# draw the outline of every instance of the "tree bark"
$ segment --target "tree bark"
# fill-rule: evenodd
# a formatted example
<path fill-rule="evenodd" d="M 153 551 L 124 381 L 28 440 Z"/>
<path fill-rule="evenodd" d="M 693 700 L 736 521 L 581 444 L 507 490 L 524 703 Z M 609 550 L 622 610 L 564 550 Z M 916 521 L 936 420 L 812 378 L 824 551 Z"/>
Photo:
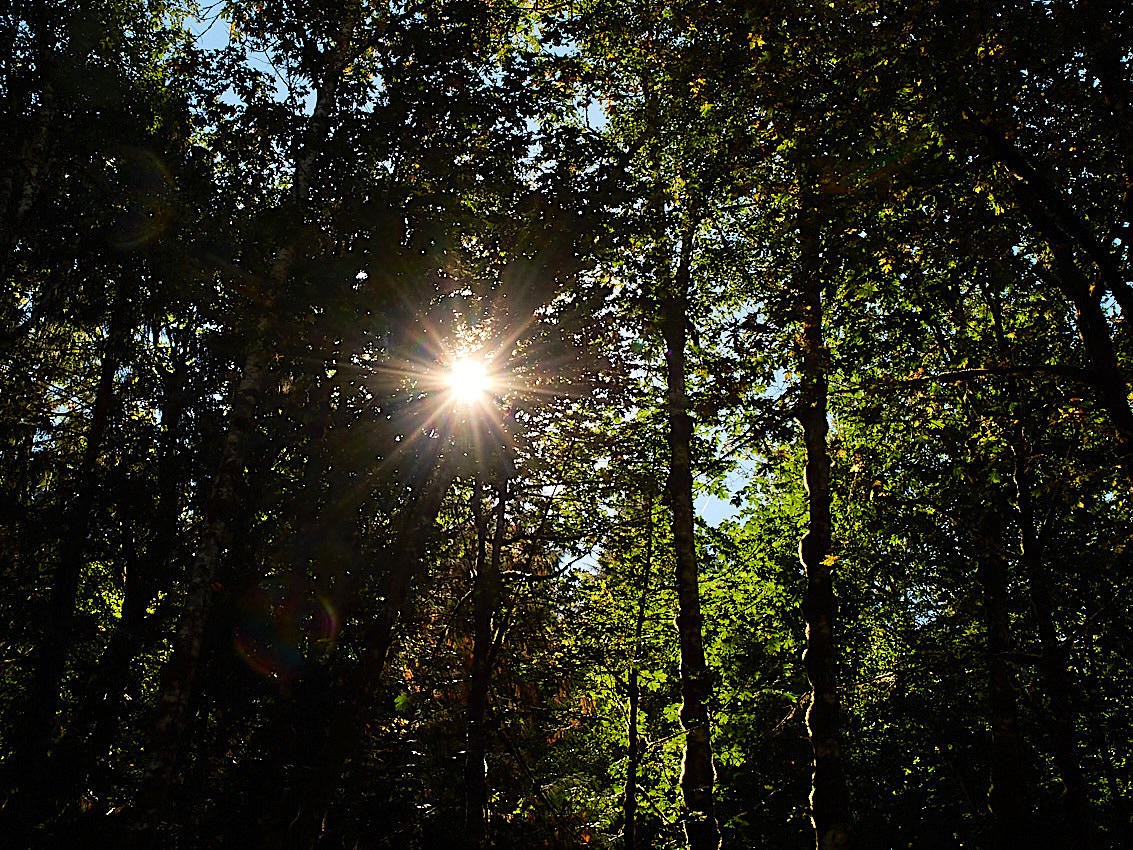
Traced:
<path fill-rule="evenodd" d="M 1014 194 L 1021 210 L 1048 243 L 1065 242 L 1076 247 L 1097 269 L 1102 283 L 1089 293 L 1099 301 L 1107 289 L 1118 302 L 1126 316 L 1133 307 L 1133 294 L 1120 263 L 1104 242 L 1095 235 L 1091 226 L 1074 209 L 1065 193 L 1061 192 L 1030 158 L 1002 133 L 965 111 L 964 116 L 976 129 L 989 155 L 1010 173 L 1015 190 Z"/>
<path fill-rule="evenodd" d="M 288 238 L 275 255 L 268 276 L 269 289 L 263 315 L 254 329 L 254 339 L 234 390 L 219 466 L 205 507 L 198 551 L 188 570 L 186 599 L 174 641 L 174 651 L 164 670 L 155 721 L 133 829 L 139 833 L 152 831 L 159 823 L 173 777 L 175 764 L 189 719 L 188 709 L 204 638 L 204 629 L 212 606 L 213 586 L 221 558 L 232 540 L 231 518 L 237 515 L 247 458 L 247 448 L 270 372 L 269 365 L 276 323 L 272 315 L 275 299 L 287 290 L 297 250 Z M 308 205 L 316 160 L 324 145 L 338 85 L 345 70 L 356 21 L 352 17 L 341 24 L 334 46 L 326 57 L 326 72 L 318 87 L 304 145 L 295 162 L 286 206 L 294 221 L 301 221 Z"/>
<path fill-rule="evenodd" d="M 9 166 L 0 185 L 0 214 L 4 215 L 3 253 L 0 257 L 0 279 L 6 279 L 11 267 L 13 252 L 19 242 L 22 224 L 38 198 L 51 154 L 49 147 L 51 126 L 55 120 L 57 109 L 54 87 L 48 81 L 44 86 L 34 121 L 30 123 L 31 134 L 22 147 L 20 157 Z M 5 351 L 9 343 L 21 335 L 22 327 L 0 339 L 0 351 Z"/>
<path fill-rule="evenodd" d="M 676 565 L 676 587 L 679 612 L 676 619 L 679 639 L 682 700 L 680 719 L 686 736 L 680 783 L 686 815 L 684 830 L 691 850 L 712 850 L 720 846 L 721 838 L 714 810 L 713 788 L 715 777 L 711 748 L 710 721 L 707 703 L 713 689 L 703 646 L 703 618 L 700 605 L 698 565 L 695 551 L 691 448 L 693 430 L 686 387 L 686 341 L 694 225 L 691 219 L 682 230 L 677 269 L 672 277 L 671 289 L 662 296 L 662 330 L 667 350 L 667 380 L 670 469 L 668 484 Z"/>
<path fill-rule="evenodd" d="M 641 757 L 638 724 L 639 702 L 640 698 L 639 671 L 642 660 L 642 643 L 652 563 L 653 531 L 653 498 L 650 494 L 646 499 L 646 545 L 634 637 L 634 653 L 627 678 L 628 700 L 629 704 L 627 730 L 627 763 L 623 805 L 624 835 L 624 850 L 635 850 L 636 843 L 637 780 Z"/>
<path fill-rule="evenodd" d="M 1050 705 L 1050 721 L 1055 760 L 1063 785 L 1063 803 L 1068 842 L 1075 846 L 1085 846 L 1088 823 L 1088 796 L 1080 764 L 1068 664 L 1068 649 L 1057 637 L 1049 576 L 1043 560 L 1043 541 L 1038 533 L 1031 496 L 1031 485 L 1025 439 L 1020 436 L 1013 447 L 1017 508 L 1020 526 L 1021 566 L 1027 578 L 1040 641 L 1040 657 L 1039 668 Z"/>
<path fill-rule="evenodd" d="M 993 832 L 995 846 L 1006 849 L 1018 846 L 1022 834 L 1024 812 L 1015 677 L 1009 658 L 1013 644 L 1009 623 L 1008 566 L 1003 550 L 1000 525 L 992 507 L 980 520 L 980 536 L 983 542 L 983 550 L 977 570 L 977 579 L 982 589 L 988 666 L 988 706 L 992 740 L 990 785 L 988 795 L 989 808 L 994 819 Z"/>
<path fill-rule="evenodd" d="M 181 363 L 166 383 L 162 411 L 162 435 L 158 448 L 157 503 L 151 537 L 143 552 L 137 546 L 138 517 L 132 511 L 123 517 L 121 559 L 124 576 L 122 614 L 108 643 L 86 683 L 79 703 L 84 709 L 74 719 L 51 754 L 51 801 L 57 805 L 75 799 L 81 790 L 98 799 L 106 799 L 111 792 L 111 751 L 126 704 L 130 667 L 142 644 L 153 637 L 153 624 L 163 621 L 160 612 L 147 619 L 146 610 L 154 595 L 154 582 L 172 558 L 177 532 L 180 496 L 174 466 L 176 458 L 176 433 L 185 408 L 185 363 Z M 102 812 L 93 808 L 87 813 L 85 827 L 94 829 L 87 839 L 97 841 L 95 835 L 101 826 Z"/>
<path fill-rule="evenodd" d="M 1066 833 L 1065 840 L 1077 846 L 1084 844 L 1087 821 L 1086 791 L 1078 758 L 1074 714 L 1071 704 L 1067 648 L 1057 640 L 1049 574 L 1044 562 L 1043 541 L 1034 512 L 1030 462 L 1032 441 L 1027 424 L 1036 420 L 1021 392 L 1018 381 L 1012 376 L 1007 379 L 1008 398 L 1017 418 L 1011 442 L 1017 514 L 1019 526 L 1020 568 L 1027 581 L 1040 639 L 1040 671 L 1049 702 L 1049 718 L 1054 745 L 1054 758 L 1064 786 L 1063 802 Z M 1009 362 L 1011 353 L 1004 327 L 1001 303 L 990 287 L 984 287 L 983 294 L 992 311 L 993 326 L 1001 359 Z"/>
<path fill-rule="evenodd" d="M 110 784 L 110 753 L 126 703 L 126 684 L 138 647 L 138 637 L 145 619 L 146 606 L 152 600 L 132 528 L 125 532 L 129 539 L 124 546 L 125 582 L 123 592 L 122 615 L 91 679 L 87 689 L 86 716 L 78 720 L 73 740 L 75 751 L 75 774 L 96 797 L 106 797 Z"/>
<path fill-rule="evenodd" d="M 829 354 L 824 342 L 820 243 L 822 220 L 821 195 L 806 188 L 800 198 L 799 223 L 800 247 L 798 286 L 803 326 L 801 357 L 801 393 L 796 416 L 802 428 L 806 455 L 805 481 L 808 497 L 808 528 L 800 544 L 800 558 L 808 582 L 801 609 L 807 626 L 803 662 L 812 691 L 806 721 L 814 758 L 811 800 L 811 814 L 818 850 L 843 850 L 851 845 L 851 816 L 842 755 L 839 699 L 837 689 L 834 631 L 836 604 L 832 580 L 831 463 L 827 452 L 828 416 L 827 410 Z"/>
<path fill-rule="evenodd" d="M 325 742 L 306 781 L 296 786 L 286 811 L 295 813 L 290 821 L 284 847 L 307 850 L 318 843 L 327 812 L 345 765 L 361 740 L 363 716 L 384 669 L 396 626 L 404 611 L 412 585 L 420 570 L 428 541 L 445 498 L 455 478 L 452 463 L 442 457 L 433 475 L 407 503 L 400 519 L 398 532 L 380 554 L 378 563 L 389 566 L 383 603 L 379 614 L 364 632 L 360 646 L 365 648 L 359 667 L 344 675 L 341 695 L 330 720 Z"/>
<path fill-rule="evenodd" d="M 474 637 L 472 667 L 467 696 L 467 743 L 465 773 L 466 798 L 465 833 L 468 846 L 476 850 L 488 846 L 488 815 L 487 808 L 488 790 L 486 768 L 487 731 L 485 727 L 494 643 L 493 621 L 500 607 L 502 589 L 501 564 L 507 497 L 507 484 L 505 480 L 499 485 L 495 528 L 490 557 L 485 557 L 487 523 L 482 516 L 479 481 L 475 486 L 473 495 L 477 529 L 477 571 L 474 590 Z"/>
<path fill-rule="evenodd" d="M 51 759 L 68 650 L 71 643 L 79 588 L 86 559 L 91 517 L 99 487 L 96 468 L 115 402 L 115 376 L 121 361 L 121 345 L 125 330 L 129 292 L 121 288 L 115 298 L 84 446 L 69 489 L 60 502 L 64 505 L 57 563 L 51 581 L 43 632 L 37 655 L 29 696 L 19 734 L 16 738 L 8 779 L 20 789 L 20 803 L 12 807 L 16 818 L 27 824 L 37 823 L 45 817 L 54 792 L 52 770 L 59 765 Z"/>
<path fill-rule="evenodd" d="M 1129 384 L 1117 360 L 1110 325 L 1101 304 L 1104 293 L 1108 290 L 1118 302 L 1127 318 L 1133 307 L 1133 293 L 1111 252 L 1094 237 L 1088 225 L 1077 216 L 1066 200 L 1038 171 L 1010 141 L 978 119 L 966 112 L 965 119 L 975 127 L 988 153 L 1011 173 L 1015 197 L 1020 210 L 1051 251 L 1055 277 L 1063 294 L 1074 307 L 1077 328 L 1093 372 L 1092 381 L 1099 401 L 1117 434 L 1119 453 L 1126 476 L 1133 481 L 1133 410 L 1129 402 Z M 1097 269 L 1102 283 L 1094 286 L 1074 257 L 1076 247 Z"/>
<path fill-rule="evenodd" d="M 1062 291 L 1075 308 L 1076 326 L 1092 368 L 1093 388 L 1115 431 L 1119 457 L 1126 477 L 1133 481 L 1133 410 L 1129 402 L 1129 385 L 1117 359 L 1109 323 L 1098 299 L 1091 295 L 1088 282 L 1075 262 L 1070 247 L 1061 241 L 1048 241 L 1054 259 L 1055 273 L 1062 286 Z"/>

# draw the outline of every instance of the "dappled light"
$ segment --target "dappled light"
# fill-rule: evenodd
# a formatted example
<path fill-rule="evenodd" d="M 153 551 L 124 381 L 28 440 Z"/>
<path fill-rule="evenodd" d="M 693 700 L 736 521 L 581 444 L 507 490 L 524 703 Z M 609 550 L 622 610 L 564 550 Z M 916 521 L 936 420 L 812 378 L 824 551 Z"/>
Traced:
<path fill-rule="evenodd" d="M 424 3 L 71 0 L 0 5 L 0 715 L 0 836 L 5 847 L 306 848 L 641 850 L 1133 847 L 1133 631 L 1133 332 L 1132 16 L 1124 4 L 1066 0 L 984 5 L 967 15 L 940 0 L 841 3 L 445 0 Z"/>

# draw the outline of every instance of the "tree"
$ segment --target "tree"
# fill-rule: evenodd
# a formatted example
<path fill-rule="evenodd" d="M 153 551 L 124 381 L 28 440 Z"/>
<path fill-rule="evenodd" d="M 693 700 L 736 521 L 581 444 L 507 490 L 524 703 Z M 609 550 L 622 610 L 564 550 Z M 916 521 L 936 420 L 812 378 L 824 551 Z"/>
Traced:
<path fill-rule="evenodd" d="M 649 847 L 1126 845 L 1129 839 L 1129 525 L 1128 12 L 1105 2 L 981 4 L 959 22 L 942 5 L 596 1 L 547 7 L 523 2 L 191 4 L 86 0 L 69 4 L 10 3 L 0 15 L 0 95 L 8 132 L 0 143 L 0 738 L 4 826 L 20 845 Z M 224 46 L 206 51 L 186 26 L 207 13 Z M 463 362 L 479 362 L 485 386 L 456 386 Z"/>

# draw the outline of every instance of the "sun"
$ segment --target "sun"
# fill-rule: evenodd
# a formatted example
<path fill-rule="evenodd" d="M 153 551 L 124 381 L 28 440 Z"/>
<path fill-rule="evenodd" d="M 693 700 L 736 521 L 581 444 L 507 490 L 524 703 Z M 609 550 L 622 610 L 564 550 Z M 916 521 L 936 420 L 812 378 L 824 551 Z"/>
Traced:
<path fill-rule="evenodd" d="M 492 387 L 492 382 L 482 361 L 472 358 L 463 358 L 452 363 L 446 382 L 453 398 L 463 404 L 473 404 L 483 400 Z"/>

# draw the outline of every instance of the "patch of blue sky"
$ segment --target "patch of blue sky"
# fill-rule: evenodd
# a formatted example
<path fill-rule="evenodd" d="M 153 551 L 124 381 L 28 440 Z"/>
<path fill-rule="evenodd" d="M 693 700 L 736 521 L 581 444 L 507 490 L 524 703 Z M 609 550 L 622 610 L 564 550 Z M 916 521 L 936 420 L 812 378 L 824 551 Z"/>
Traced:
<path fill-rule="evenodd" d="M 230 46 L 232 39 L 231 27 L 224 14 L 224 3 L 215 3 L 199 7 L 197 15 L 186 18 L 185 26 L 192 35 L 198 47 L 207 50 L 222 50 Z M 274 81 L 276 92 L 281 100 L 286 99 L 295 89 L 295 83 L 284 76 L 265 51 L 252 50 L 244 43 L 245 61 L 253 67 L 268 74 Z M 302 98 L 308 110 L 313 109 L 315 94 L 314 89 L 309 89 Z M 221 95 L 221 100 L 238 106 L 240 100 L 229 90 Z"/>

